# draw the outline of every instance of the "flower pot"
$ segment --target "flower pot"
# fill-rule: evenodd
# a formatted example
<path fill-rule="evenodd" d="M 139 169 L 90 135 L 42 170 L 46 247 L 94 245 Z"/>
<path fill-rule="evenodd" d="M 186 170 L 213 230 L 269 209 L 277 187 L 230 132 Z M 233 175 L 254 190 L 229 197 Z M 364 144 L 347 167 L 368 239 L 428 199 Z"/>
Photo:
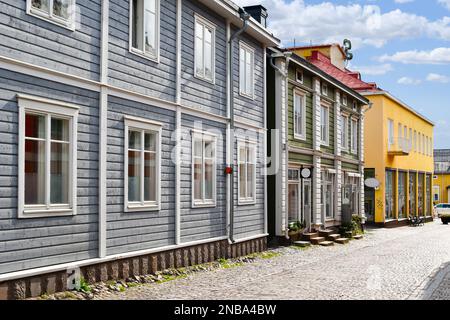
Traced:
<path fill-rule="evenodd" d="M 441 216 L 441 220 L 444 225 L 448 225 L 448 224 L 450 221 L 450 216 Z"/>

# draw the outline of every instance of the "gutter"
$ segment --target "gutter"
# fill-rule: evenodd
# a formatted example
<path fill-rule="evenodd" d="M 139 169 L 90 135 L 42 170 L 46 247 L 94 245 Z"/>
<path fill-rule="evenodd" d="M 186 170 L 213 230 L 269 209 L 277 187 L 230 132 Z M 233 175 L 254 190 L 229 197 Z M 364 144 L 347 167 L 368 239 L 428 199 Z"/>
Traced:
<path fill-rule="evenodd" d="M 230 84 L 229 88 L 230 92 L 230 131 L 229 129 L 230 137 L 231 147 L 229 151 L 231 155 L 231 162 L 229 165 L 234 168 L 234 159 L 233 155 L 234 145 L 234 131 L 235 127 L 234 112 L 234 70 L 233 66 L 234 40 L 241 34 L 246 31 L 249 26 L 250 15 L 243 10 L 244 9 L 239 8 L 240 17 L 243 22 L 243 26 L 238 30 L 234 33 L 231 36 L 228 43 L 229 47 L 229 66 Z M 230 212 L 229 231 L 229 235 L 228 240 L 230 244 L 237 242 L 234 238 L 234 169 L 230 176 L 230 184 L 229 188 L 230 198 Z"/>

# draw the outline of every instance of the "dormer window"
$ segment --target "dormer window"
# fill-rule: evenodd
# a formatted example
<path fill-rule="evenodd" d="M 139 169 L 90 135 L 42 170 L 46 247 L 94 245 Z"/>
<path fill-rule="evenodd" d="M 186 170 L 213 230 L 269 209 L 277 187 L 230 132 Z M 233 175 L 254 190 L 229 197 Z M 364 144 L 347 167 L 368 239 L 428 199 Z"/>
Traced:
<path fill-rule="evenodd" d="M 323 83 L 321 88 L 322 94 L 323 95 L 327 96 L 328 94 L 328 85 L 325 83 Z"/>

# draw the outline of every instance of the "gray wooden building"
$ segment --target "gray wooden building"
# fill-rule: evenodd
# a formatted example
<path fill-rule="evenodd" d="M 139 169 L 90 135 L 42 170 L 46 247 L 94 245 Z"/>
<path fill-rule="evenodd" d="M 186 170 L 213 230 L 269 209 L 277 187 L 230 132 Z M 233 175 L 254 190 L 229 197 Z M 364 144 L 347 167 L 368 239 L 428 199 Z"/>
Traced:
<path fill-rule="evenodd" d="M 196 263 L 262 250 L 266 246 L 267 227 L 266 180 L 265 176 L 266 80 L 266 48 L 278 45 L 278 41 L 265 27 L 263 7 L 252 7 L 253 18 L 230 0 L 64 0 L 0 0 L 0 166 L 0 297 L 23 297 L 12 286 L 24 288 L 25 295 L 64 289 L 66 284 L 58 280 L 59 286 L 40 279 L 49 275 L 63 279 L 67 268 L 79 267 L 92 281 Z"/>

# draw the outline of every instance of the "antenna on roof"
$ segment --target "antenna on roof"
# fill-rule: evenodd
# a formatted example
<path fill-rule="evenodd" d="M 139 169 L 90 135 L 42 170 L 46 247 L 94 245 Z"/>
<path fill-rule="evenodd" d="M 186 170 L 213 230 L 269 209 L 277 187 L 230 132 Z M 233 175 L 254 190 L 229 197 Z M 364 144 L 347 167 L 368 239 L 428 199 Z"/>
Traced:
<path fill-rule="evenodd" d="M 350 40 L 348 39 L 344 39 L 343 43 L 343 47 L 345 54 L 345 60 L 346 64 L 354 58 L 354 56 L 352 52 L 349 51 L 352 49 L 352 44 Z"/>

